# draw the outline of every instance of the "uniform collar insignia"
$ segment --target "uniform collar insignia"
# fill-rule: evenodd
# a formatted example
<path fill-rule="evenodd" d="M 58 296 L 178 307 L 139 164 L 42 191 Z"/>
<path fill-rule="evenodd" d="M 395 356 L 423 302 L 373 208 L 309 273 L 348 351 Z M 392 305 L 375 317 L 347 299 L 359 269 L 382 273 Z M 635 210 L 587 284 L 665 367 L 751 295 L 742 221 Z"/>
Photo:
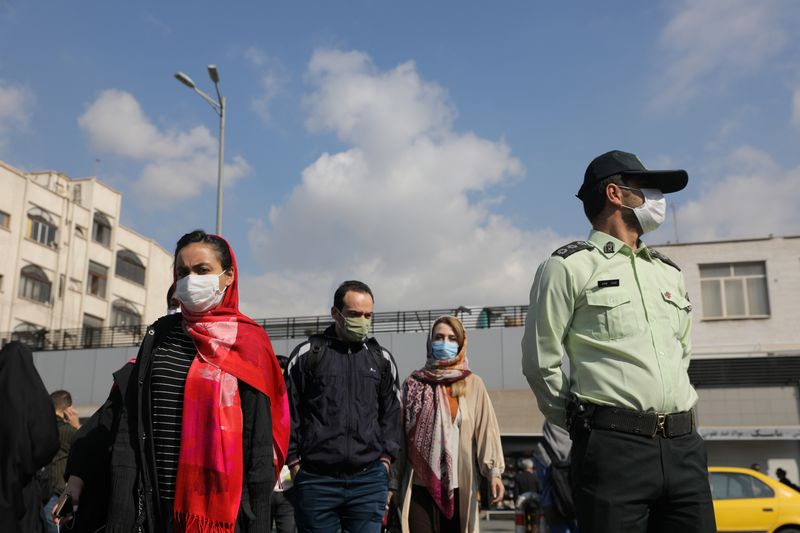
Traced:
<path fill-rule="evenodd" d="M 614 253 L 615 249 L 614 243 L 610 241 L 609 241 L 605 244 L 604 249 L 604 253 Z"/>

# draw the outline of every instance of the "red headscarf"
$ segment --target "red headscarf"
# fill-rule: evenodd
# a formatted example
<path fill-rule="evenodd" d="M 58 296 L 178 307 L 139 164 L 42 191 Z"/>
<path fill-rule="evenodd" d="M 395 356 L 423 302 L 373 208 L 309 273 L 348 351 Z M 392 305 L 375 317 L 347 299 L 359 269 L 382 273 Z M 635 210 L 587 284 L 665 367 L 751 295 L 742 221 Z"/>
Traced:
<path fill-rule="evenodd" d="M 277 477 L 285 461 L 290 429 L 290 415 L 284 379 L 269 338 L 264 329 L 238 310 L 238 283 L 239 275 L 233 251 L 224 239 L 231 256 L 233 281 L 227 289 L 220 306 L 208 312 L 195 315 L 182 310 L 184 325 L 199 351 L 187 374 L 184 395 L 181 446 L 178 465 L 173 516 L 176 531 L 233 532 L 241 500 L 243 477 L 242 413 L 238 388 L 239 379 L 269 397 L 273 438 L 273 454 Z"/>

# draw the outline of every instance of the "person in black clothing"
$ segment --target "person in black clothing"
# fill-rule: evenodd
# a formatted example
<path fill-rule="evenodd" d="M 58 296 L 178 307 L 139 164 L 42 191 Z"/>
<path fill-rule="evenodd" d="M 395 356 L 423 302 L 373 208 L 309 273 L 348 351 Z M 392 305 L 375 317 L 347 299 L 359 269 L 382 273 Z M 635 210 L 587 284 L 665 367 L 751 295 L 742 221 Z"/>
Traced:
<path fill-rule="evenodd" d="M 50 496 L 43 509 L 42 516 L 45 523 L 45 530 L 49 533 L 58 533 L 58 527 L 55 523 L 52 513 L 54 507 L 64 490 L 64 473 L 71 443 L 80 426 L 78 414 L 72 406 L 72 396 L 67 390 L 57 390 L 50 394 L 57 420 L 59 439 L 59 449 L 48 468 L 49 472 L 49 486 Z"/>
<path fill-rule="evenodd" d="M 148 329 L 136 359 L 114 374 L 114 385 L 108 400 L 77 433 L 70 452 L 65 477 L 69 478 L 65 492 L 79 508 L 72 531 L 145 532 L 182 531 L 226 533 L 270 531 L 270 496 L 288 444 L 288 406 L 281 371 L 263 328 L 238 311 L 238 271 L 230 246 L 220 237 L 196 230 L 179 239 L 175 254 L 176 293 L 183 312 L 162 317 Z"/>
<path fill-rule="evenodd" d="M 796 491 L 800 492 L 800 487 L 799 487 L 793 483 L 787 478 L 787 474 L 785 470 L 779 467 L 776 471 L 776 475 L 779 481 L 789 487 Z"/>
<path fill-rule="evenodd" d="M 0 420 L 0 530 L 4 533 L 37 533 L 43 530 L 40 512 L 42 505 L 42 493 L 35 477 L 38 470 L 49 464 L 59 447 L 58 433 L 54 409 L 47 391 L 34 365 L 30 348 L 14 340 L 0 351 L 0 405 L 4 406 Z"/>
<path fill-rule="evenodd" d="M 538 478 L 534 470 L 534 465 L 532 459 L 525 458 L 521 462 L 523 469 L 518 471 L 514 479 L 515 483 L 515 492 L 517 497 L 525 493 L 539 493 L 539 487 Z"/>
<path fill-rule="evenodd" d="M 293 351 L 285 376 L 291 414 L 292 426 L 287 461 L 294 478 L 295 516 L 299 532 L 316 531 L 373 532 L 379 531 L 387 503 L 388 470 L 398 453 L 402 436 L 397 369 L 390 353 L 381 347 L 374 338 L 368 338 L 373 311 L 373 296 L 369 287 L 360 281 L 346 281 L 336 290 L 331 314 L 335 322 L 320 335 L 312 336 Z"/>
<path fill-rule="evenodd" d="M 293 486 L 290 472 L 288 467 L 284 465 L 271 496 L 271 518 L 276 533 L 296 533 L 296 529 L 294 516 L 293 495 Z M 281 355 L 276 355 L 282 371 L 288 366 L 288 357 Z"/>

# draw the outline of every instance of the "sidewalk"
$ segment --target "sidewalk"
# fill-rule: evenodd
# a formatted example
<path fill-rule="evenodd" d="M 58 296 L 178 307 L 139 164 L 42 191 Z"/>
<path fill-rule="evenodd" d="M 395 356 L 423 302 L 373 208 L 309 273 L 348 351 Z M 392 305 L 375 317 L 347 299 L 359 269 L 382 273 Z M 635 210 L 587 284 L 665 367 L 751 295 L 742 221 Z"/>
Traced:
<path fill-rule="evenodd" d="M 494 519 L 489 521 L 485 520 L 481 520 L 480 525 L 480 532 L 513 532 L 515 528 L 514 520 L 502 519 Z"/>

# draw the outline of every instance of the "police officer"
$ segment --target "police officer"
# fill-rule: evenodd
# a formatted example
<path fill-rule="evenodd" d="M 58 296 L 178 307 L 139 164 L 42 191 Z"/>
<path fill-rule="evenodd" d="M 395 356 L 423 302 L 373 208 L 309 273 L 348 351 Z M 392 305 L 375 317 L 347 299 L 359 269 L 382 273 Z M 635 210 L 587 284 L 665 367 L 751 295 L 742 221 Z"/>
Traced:
<path fill-rule="evenodd" d="M 537 398 L 539 408 L 552 423 L 569 428 L 573 442 L 571 480 L 580 532 L 715 532 L 704 443 L 695 430 L 693 408 L 698 397 L 687 376 L 690 354 L 691 307 L 679 267 L 668 258 L 643 244 L 639 237 L 659 227 L 665 216 L 664 194 L 684 189 L 689 178 L 684 170 L 648 170 L 634 154 L 613 150 L 597 157 L 588 165 L 578 197 L 593 228 L 586 241 L 577 241 L 559 248 L 539 267 L 534 280 L 522 344 L 523 370 Z M 570 374 L 568 378 L 562 368 L 562 346 L 569 358 Z"/>

